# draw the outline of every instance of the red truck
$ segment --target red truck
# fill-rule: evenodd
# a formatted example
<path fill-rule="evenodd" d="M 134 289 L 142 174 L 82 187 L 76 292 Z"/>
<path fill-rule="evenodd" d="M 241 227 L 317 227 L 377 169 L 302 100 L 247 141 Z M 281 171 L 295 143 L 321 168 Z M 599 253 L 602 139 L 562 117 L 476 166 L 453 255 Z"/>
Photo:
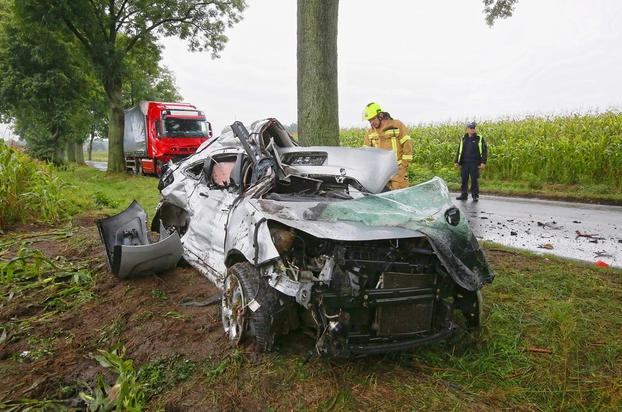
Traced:
<path fill-rule="evenodd" d="M 159 177 L 161 172 L 162 166 L 170 160 L 176 162 L 196 152 L 198 147 L 213 134 L 211 124 L 207 121 L 204 113 L 193 105 L 188 103 L 172 103 L 148 101 L 143 101 L 125 112 L 124 136 L 123 140 L 126 169 L 137 174 L 152 174 Z"/>

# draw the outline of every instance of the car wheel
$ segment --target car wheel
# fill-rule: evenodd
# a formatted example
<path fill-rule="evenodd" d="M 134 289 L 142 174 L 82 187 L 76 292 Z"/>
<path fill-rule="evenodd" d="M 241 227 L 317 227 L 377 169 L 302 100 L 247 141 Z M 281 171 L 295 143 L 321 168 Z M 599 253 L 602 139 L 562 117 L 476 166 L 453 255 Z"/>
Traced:
<path fill-rule="evenodd" d="M 228 270 L 225 278 L 222 299 L 222 319 L 224 330 L 230 341 L 237 343 L 254 338 L 259 352 L 267 352 L 271 350 L 275 335 L 271 330 L 273 311 L 278 301 L 276 291 L 268 285 L 267 281 L 259 276 L 257 269 L 247 262 L 234 264 Z"/>
<path fill-rule="evenodd" d="M 480 326 L 481 318 L 482 318 L 484 302 L 483 301 L 483 295 L 480 289 L 476 293 L 475 299 L 473 299 L 471 310 L 467 312 L 462 312 L 466 320 L 466 325 L 468 329 L 474 329 Z"/>

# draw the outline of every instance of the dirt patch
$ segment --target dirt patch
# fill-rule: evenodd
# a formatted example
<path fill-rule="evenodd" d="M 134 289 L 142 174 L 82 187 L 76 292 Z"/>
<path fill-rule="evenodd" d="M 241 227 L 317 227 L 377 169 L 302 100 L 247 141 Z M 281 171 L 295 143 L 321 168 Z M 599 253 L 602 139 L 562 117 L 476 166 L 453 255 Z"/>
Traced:
<path fill-rule="evenodd" d="M 207 356 L 219 356 L 229 352 L 231 347 L 224 335 L 220 319 L 219 303 L 209 306 L 191 306 L 188 302 L 200 302 L 218 293 L 218 289 L 194 269 L 180 267 L 167 274 L 121 281 L 108 272 L 94 217 L 82 217 L 73 220 L 70 229 L 26 225 L 0 236 L 0 245 L 11 239 L 20 239 L 20 244 L 40 251 L 50 259 L 63 259 L 84 264 L 92 271 L 95 281 L 89 290 L 93 295 L 91 299 L 62 311 L 56 311 L 48 305 L 44 291 L 34 289 L 22 289 L 12 296 L 0 296 L 0 335 L 5 330 L 7 335 L 0 342 L 0 403 L 22 398 L 43 399 L 67 399 L 67 392 L 77 394 L 77 381 L 83 381 L 94 387 L 97 375 L 109 373 L 89 356 L 121 342 L 127 350 L 126 358 L 133 359 L 135 366 L 172 354 L 181 354 L 186 358 L 198 362 Z M 15 258 L 19 246 L 15 244 L 0 253 L 2 260 Z"/>

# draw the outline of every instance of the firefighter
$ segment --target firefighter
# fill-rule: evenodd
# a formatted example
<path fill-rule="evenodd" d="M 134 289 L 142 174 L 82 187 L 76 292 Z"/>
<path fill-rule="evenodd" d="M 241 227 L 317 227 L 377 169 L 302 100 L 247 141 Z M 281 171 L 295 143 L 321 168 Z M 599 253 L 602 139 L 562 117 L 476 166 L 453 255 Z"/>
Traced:
<path fill-rule="evenodd" d="M 392 118 L 388 112 L 383 111 L 379 104 L 372 102 L 367 105 L 364 110 L 362 115 L 363 119 L 369 121 L 371 128 L 366 132 L 364 140 L 364 146 L 380 148 L 386 150 L 392 150 L 395 152 L 398 165 L 398 173 L 392 177 L 388 184 L 391 190 L 395 190 L 409 187 L 408 174 L 408 167 L 412 160 L 412 150 L 411 139 L 405 125 L 399 120 Z"/>

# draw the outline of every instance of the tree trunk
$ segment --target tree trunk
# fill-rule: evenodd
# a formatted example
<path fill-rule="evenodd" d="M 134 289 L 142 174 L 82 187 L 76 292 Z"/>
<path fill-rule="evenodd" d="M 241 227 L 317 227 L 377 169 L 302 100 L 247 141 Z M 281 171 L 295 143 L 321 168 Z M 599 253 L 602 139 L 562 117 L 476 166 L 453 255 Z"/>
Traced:
<path fill-rule="evenodd" d="M 109 131 L 108 135 L 109 147 L 107 171 L 114 172 L 122 172 L 126 171 L 123 146 L 124 115 L 122 93 L 122 83 L 120 79 L 106 86 L 106 90 L 111 108 L 109 122 Z"/>
<path fill-rule="evenodd" d="M 75 147 L 75 153 L 76 163 L 80 165 L 85 165 L 84 152 L 84 142 L 76 142 Z"/>
<path fill-rule="evenodd" d="M 88 160 L 91 161 L 92 159 L 92 148 L 93 142 L 95 135 L 95 129 L 94 125 L 91 125 L 91 129 L 89 141 L 88 150 Z"/>
<path fill-rule="evenodd" d="M 76 163 L 76 142 L 70 139 L 66 142 L 66 147 L 67 161 L 70 163 Z"/>
<path fill-rule="evenodd" d="M 338 84 L 337 51 L 338 11 L 339 0 L 298 0 L 297 21 L 297 94 L 298 132 L 299 140 L 304 146 L 319 145 L 339 146 Z"/>

